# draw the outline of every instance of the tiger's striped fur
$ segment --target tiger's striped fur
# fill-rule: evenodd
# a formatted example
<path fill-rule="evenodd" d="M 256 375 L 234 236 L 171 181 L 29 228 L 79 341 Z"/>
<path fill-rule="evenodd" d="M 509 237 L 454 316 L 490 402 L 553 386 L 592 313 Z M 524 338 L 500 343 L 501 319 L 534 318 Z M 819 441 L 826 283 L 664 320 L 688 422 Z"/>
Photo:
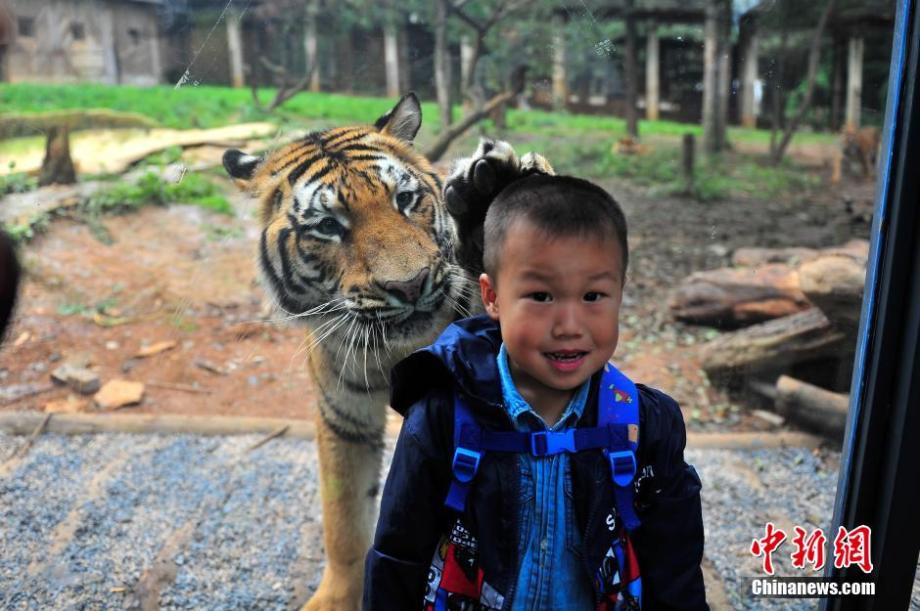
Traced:
<path fill-rule="evenodd" d="M 277 305 L 287 316 L 306 325 L 309 344 L 308 363 L 318 396 L 317 423 L 327 565 L 319 588 L 306 609 L 359 609 L 363 577 L 363 560 L 372 534 L 388 393 L 388 373 L 391 366 L 417 348 L 431 342 L 450 321 L 479 307 L 478 288 L 455 260 L 456 230 L 443 202 L 441 181 L 428 161 L 410 146 L 422 119 L 417 99 L 411 93 L 373 126 L 344 127 L 313 133 L 260 158 L 229 150 L 224 157 L 225 169 L 259 202 L 261 226 L 258 259 L 265 286 Z"/>

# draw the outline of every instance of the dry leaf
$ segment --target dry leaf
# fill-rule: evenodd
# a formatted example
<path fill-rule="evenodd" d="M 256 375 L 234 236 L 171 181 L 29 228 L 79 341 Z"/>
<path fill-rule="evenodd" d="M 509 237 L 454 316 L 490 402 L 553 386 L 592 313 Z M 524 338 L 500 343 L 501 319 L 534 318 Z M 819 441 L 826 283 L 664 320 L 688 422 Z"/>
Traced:
<path fill-rule="evenodd" d="M 135 355 L 136 358 L 142 358 L 149 357 L 173 348 L 178 344 L 175 340 L 170 340 L 159 342 L 141 348 Z"/>

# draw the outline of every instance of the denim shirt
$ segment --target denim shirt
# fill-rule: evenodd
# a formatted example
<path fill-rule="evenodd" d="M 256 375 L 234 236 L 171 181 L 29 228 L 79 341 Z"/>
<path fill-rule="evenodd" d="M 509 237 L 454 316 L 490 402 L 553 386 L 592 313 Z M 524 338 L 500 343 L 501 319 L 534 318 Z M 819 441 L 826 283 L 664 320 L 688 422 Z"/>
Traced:
<path fill-rule="evenodd" d="M 564 453 L 543 457 L 521 454 L 521 496 L 520 537 L 518 551 L 519 569 L 511 611 L 560 610 L 588 610 L 594 607 L 593 587 L 581 561 L 580 538 L 574 514 L 568 456 Z M 590 380 L 585 382 L 577 391 L 556 424 L 550 428 L 523 398 L 516 388 L 510 374 L 506 349 L 502 343 L 497 359 L 505 408 L 518 431 L 562 430 L 575 424 L 584 411 Z"/>

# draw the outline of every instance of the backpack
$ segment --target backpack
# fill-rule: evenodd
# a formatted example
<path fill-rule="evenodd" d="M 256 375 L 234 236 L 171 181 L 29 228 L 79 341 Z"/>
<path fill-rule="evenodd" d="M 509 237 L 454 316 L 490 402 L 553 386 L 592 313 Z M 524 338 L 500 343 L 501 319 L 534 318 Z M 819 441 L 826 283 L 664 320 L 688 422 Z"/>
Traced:
<path fill-rule="evenodd" d="M 452 530 L 439 544 L 430 567 L 424 607 L 425 611 L 446 611 L 450 609 L 468 609 L 472 611 L 502 609 L 504 597 L 484 580 L 477 561 L 478 542 L 460 520 L 466 508 L 466 500 L 485 452 L 528 453 L 539 456 L 601 449 L 610 462 L 616 512 L 620 520 L 608 516 L 608 524 L 616 526 L 613 542 L 594 577 L 594 588 L 601 596 L 598 611 L 618 611 L 622 609 L 639 609 L 641 602 L 641 580 L 636 557 L 628 535 L 639 526 L 634 504 L 639 426 L 639 399 L 635 384 L 610 363 L 606 363 L 598 396 L 598 424 L 594 427 L 532 432 L 484 430 L 479 426 L 462 397 L 456 392 L 454 399 L 454 453 L 452 463 L 453 478 L 444 504 L 459 515 Z"/>

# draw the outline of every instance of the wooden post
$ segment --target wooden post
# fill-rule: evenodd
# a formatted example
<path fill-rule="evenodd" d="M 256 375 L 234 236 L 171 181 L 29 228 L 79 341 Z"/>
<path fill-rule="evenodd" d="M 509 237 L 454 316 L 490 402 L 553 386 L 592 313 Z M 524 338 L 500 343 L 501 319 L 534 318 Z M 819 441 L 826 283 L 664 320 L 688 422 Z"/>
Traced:
<path fill-rule="evenodd" d="M 683 135 L 682 144 L 682 171 L 685 188 L 685 192 L 689 194 L 693 192 L 694 186 L 695 152 L 695 135 L 688 133 Z"/>
<path fill-rule="evenodd" d="M 398 29 L 396 25 L 388 22 L 384 26 L 384 48 L 387 96 L 392 98 L 399 97 L 400 93 L 398 37 Z"/>
<path fill-rule="evenodd" d="M 758 34 L 752 26 L 744 48 L 742 75 L 741 123 L 745 127 L 755 127 L 757 119 L 757 102 L 755 98 L 755 84 L 758 78 Z"/>
<path fill-rule="evenodd" d="M 848 60 L 848 76 L 847 83 L 846 116 L 845 121 L 847 129 L 855 129 L 860 126 L 861 98 L 864 46 L 864 39 L 854 37 L 849 39 Z"/>
<path fill-rule="evenodd" d="M 241 31 L 241 16 L 236 10 L 230 10 L 227 15 L 226 21 L 228 48 L 230 57 L 231 77 L 231 83 L 233 87 L 238 88 L 245 86 L 245 82 L 243 66 L 243 55 Z"/>
<path fill-rule="evenodd" d="M 650 25 L 647 37 L 646 68 L 646 118 L 649 120 L 657 120 L 659 117 L 659 100 L 660 96 L 659 91 L 660 86 L 659 77 L 659 39 L 657 31 L 657 24 Z"/>
<path fill-rule="evenodd" d="M 306 11 L 306 25 L 304 33 L 304 45 L 306 61 L 306 70 L 312 71 L 309 87 L 310 91 L 316 92 L 320 91 L 320 73 L 317 38 L 317 25 L 318 3 L 314 0 L 307 4 Z"/>
<path fill-rule="evenodd" d="M 568 93 L 566 69 L 565 17 L 560 14 L 554 14 L 552 22 L 553 26 L 553 61 L 552 84 L 552 102 L 554 110 L 564 110 L 568 99 Z"/>

